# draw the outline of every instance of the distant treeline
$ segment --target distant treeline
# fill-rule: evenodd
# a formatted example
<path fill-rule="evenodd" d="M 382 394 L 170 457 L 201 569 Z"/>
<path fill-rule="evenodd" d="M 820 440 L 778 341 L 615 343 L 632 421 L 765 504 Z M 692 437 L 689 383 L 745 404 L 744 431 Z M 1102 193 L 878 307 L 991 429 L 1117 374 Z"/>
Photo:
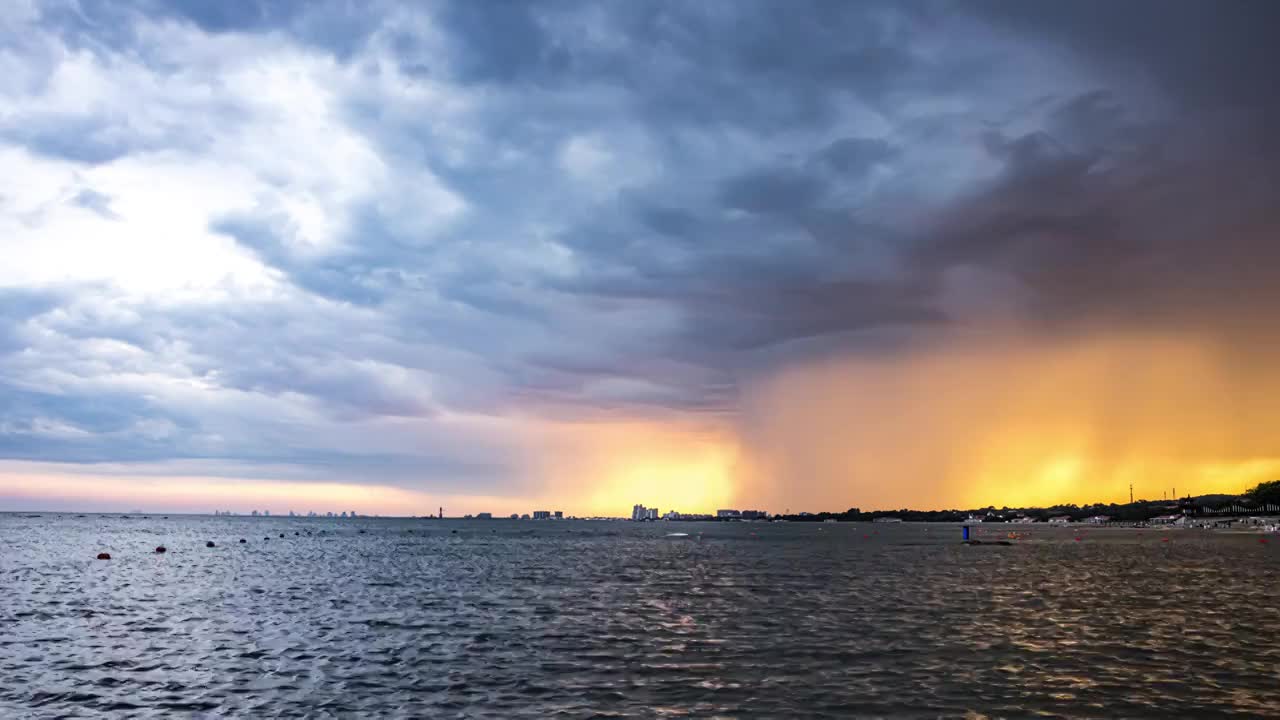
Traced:
<path fill-rule="evenodd" d="M 882 518 L 895 518 L 907 522 L 963 522 L 971 518 L 982 518 L 984 522 L 1008 522 L 1028 517 L 1037 522 L 1046 522 L 1049 518 L 1065 516 L 1076 522 L 1104 515 L 1111 522 L 1145 522 L 1153 518 L 1174 514 L 1199 515 L 1225 509 L 1263 514 L 1280 504 L 1280 480 L 1260 484 L 1242 495 L 1203 495 L 1176 500 L 1140 501 L 1123 504 L 1057 505 L 1049 507 L 1011 508 L 988 507 L 963 510 L 916 510 L 910 509 L 863 511 L 855 507 L 842 512 L 800 513 L 776 516 L 781 519 L 800 522 L 819 522 L 827 520 L 870 522 Z"/>

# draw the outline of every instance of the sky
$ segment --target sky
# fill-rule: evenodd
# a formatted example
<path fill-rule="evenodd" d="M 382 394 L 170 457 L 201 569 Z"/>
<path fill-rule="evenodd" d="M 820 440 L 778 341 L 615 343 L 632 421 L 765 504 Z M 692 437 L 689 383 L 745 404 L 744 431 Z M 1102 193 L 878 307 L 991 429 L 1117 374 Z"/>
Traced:
<path fill-rule="evenodd" d="M 0 20 L 0 509 L 352 511 L 396 515 L 532 512 L 627 515 L 634 503 L 696 513 L 732 506 L 776 511 L 973 507 L 1121 500 L 1240 490 L 1280 475 L 1280 164 L 1279 3 L 1263 0 L 837 2 L 833 0 L 447 2 L 79 0 L 11 0 Z"/>

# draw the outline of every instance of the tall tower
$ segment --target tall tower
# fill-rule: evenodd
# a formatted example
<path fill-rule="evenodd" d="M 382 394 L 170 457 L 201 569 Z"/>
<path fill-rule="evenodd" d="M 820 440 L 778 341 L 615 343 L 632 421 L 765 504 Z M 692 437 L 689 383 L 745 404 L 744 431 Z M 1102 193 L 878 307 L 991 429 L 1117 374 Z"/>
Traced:
<path fill-rule="evenodd" d="M 1133 504 L 1134 501 L 1133 496 L 1133 485 L 1131 482 L 1129 485 L 1129 504 Z"/>
<path fill-rule="evenodd" d="M 443 510 L 442 505 L 439 509 L 439 516 L 438 514 L 439 519 L 443 519 Z"/>

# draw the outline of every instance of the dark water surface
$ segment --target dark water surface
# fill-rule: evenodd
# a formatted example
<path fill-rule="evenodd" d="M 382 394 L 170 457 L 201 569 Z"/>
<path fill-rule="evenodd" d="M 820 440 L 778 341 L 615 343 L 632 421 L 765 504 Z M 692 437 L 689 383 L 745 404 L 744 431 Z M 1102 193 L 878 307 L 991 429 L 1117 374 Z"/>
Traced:
<path fill-rule="evenodd" d="M 1280 717 L 1280 539 L 1193 531 L 1085 531 L 1039 528 L 1014 547 L 961 547 L 954 525 L 742 524 L 377 520 L 43 515 L 0 515 L 0 717 L 170 716 L 605 717 Z"/>

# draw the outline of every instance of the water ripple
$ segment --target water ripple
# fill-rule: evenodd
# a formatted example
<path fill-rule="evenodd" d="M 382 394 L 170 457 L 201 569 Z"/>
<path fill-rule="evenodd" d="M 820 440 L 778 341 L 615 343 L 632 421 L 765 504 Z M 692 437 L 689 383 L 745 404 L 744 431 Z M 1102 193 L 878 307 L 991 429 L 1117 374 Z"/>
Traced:
<path fill-rule="evenodd" d="M 952 527 L 681 524 L 688 537 L 668 537 L 666 524 L 566 523 L 216 518 L 0 515 L 0 717 L 228 715 L 250 717 L 896 717 L 1280 717 L 1280 605 L 1280 543 L 1260 545 L 1256 538 L 1185 531 L 1165 534 L 1094 530 L 1080 543 L 1069 530 L 1039 530 L 1008 548 L 960 547 Z"/>

